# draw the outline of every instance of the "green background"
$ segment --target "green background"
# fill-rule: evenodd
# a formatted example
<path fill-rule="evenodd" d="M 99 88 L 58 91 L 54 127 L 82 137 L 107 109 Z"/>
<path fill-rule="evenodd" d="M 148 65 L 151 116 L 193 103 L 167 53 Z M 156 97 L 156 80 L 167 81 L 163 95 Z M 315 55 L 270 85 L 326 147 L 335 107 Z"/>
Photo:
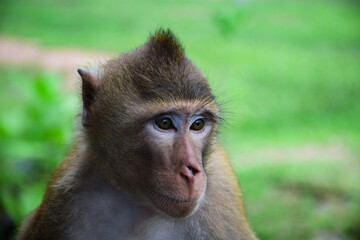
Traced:
<path fill-rule="evenodd" d="M 287 240 L 298 239 L 360 239 L 360 2 L 347 0 L 322 0 L 204 1 L 178 1 L 58 0 L 1 0 L 0 5 L 0 34 L 35 41 L 42 46 L 51 48 L 68 47 L 119 53 L 130 50 L 144 43 L 150 34 L 160 27 L 169 28 L 176 34 L 184 46 L 186 53 L 206 74 L 221 106 L 225 120 L 219 137 L 229 152 L 241 185 L 250 223 L 261 239 Z M 64 73 L 32 66 L 11 66 L 0 63 L 0 178 L 1 236 L 5 236 L 5 229 L 12 222 L 17 226 L 24 217 L 40 203 L 49 177 L 71 146 L 80 103 L 77 89 L 70 91 L 64 90 Z"/>

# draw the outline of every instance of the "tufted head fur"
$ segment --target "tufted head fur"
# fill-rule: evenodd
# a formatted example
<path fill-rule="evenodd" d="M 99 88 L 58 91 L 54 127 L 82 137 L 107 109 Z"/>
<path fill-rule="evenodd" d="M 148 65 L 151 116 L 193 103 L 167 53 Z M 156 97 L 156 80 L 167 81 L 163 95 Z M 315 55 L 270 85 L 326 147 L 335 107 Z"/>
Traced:
<path fill-rule="evenodd" d="M 104 67 L 104 74 L 102 84 L 112 88 L 116 87 L 124 90 L 133 97 L 138 96 L 141 100 L 145 99 L 152 100 L 150 99 L 168 100 L 170 96 L 175 99 L 199 99 L 212 97 L 209 86 L 205 77 L 199 70 L 185 55 L 184 50 L 178 41 L 170 31 L 160 30 L 149 38 L 148 42 L 139 48 L 124 54 L 119 58 L 108 62 Z"/>

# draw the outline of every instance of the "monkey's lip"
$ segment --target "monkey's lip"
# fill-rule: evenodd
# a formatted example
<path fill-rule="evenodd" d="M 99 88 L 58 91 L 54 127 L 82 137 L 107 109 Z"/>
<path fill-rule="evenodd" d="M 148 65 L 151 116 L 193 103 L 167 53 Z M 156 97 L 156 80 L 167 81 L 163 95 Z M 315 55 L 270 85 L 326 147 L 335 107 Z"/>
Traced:
<path fill-rule="evenodd" d="M 173 197 L 156 192 L 153 194 L 158 198 L 160 198 L 160 200 L 174 203 L 181 204 L 193 204 L 197 202 L 198 200 L 197 198 L 189 199 L 184 199 Z"/>
<path fill-rule="evenodd" d="M 168 195 L 156 192 L 153 192 L 151 195 L 152 203 L 157 209 L 169 216 L 175 218 L 182 218 L 188 216 L 194 212 L 197 208 L 199 204 L 199 198 L 193 199 L 195 198 L 185 198 L 169 196 Z"/>

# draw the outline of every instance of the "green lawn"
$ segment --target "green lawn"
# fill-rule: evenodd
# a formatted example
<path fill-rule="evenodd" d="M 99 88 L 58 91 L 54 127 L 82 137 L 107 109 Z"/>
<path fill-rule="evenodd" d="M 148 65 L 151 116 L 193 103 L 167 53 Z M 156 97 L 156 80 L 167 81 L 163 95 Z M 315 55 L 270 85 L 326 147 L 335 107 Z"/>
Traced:
<path fill-rule="evenodd" d="M 229 150 L 243 189 L 250 222 L 261 239 L 329 239 L 335 236 L 345 239 L 360 239 L 360 30 L 360 4 L 356 1 L 347 0 L 241 1 L 176 1 L 56 0 L 52 1 L 38 0 L 6 0 L 0 2 L 0 33 L 33 40 L 44 46 L 59 47 L 74 47 L 120 52 L 129 50 L 143 43 L 150 33 L 159 27 L 170 27 L 183 43 L 187 54 L 207 75 L 222 107 L 226 121 L 222 128 L 220 139 Z M 17 222 L 39 203 L 49 174 L 65 153 L 71 142 L 75 117 L 80 100 L 61 90 L 59 82 L 64 78 L 60 73 L 46 73 L 42 70 L 26 68 L 11 68 L 0 65 L 0 165 L 1 203 L 12 218 Z M 301 154 L 295 159 L 282 160 L 260 153 L 269 148 L 284 149 L 290 147 L 300 147 L 308 144 L 341 145 L 350 152 L 350 156 L 334 159 L 326 155 L 314 156 L 311 161 L 303 159 Z M 261 155 L 252 163 L 241 157 L 243 152 L 257 152 Z"/>

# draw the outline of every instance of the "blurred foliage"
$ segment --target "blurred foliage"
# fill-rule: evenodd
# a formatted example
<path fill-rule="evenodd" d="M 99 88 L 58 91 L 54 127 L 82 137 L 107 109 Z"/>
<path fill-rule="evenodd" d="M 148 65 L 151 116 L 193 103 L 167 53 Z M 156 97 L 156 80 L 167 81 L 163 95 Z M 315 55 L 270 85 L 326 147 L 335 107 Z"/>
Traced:
<path fill-rule="evenodd" d="M 73 136 L 74 119 L 77 102 L 73 95 L 61 93 L 60 76 L 52 74 L 46 74 L 32 70 L 0 69 L 1 80 L 0 85 L 2 92 L 0 96 L 0 183 L 1 203 L 5 208 L 8 215 L 18 223 L 22 220 L 24 216 L 34 209 L 41 201 L 45 187 L 56 165 L 62 158 Z"/>
<path fill-rule="evenodd" d="M 2 0 L 0 4 L 0 32 L 32 39 L 45 46 L 76 46 L 120 52 L 129 50 L 143 43 L 150 33 L 159 27 L 170 27 L 184 44 L 187 56 L 203 69 L 210 81 L 227 120 L 222 129 L 221 140 L 230 151 L 244 194 L 249 220 L 261 239 L 354 239 L 360 239 L 360 105 L 360 5 L 358 1 L 340 0 L 206 1 L 179 0 L 175 1 L 58 0 Z M 8 214 L 17 222 L 39 204 L 50 174 L 66 152 L 73 135 L 73 121 L 78 104 L 73 95 L 65 94 L 59 86 L 60 76 L 27 69 L 4 69 L 0 70 L 0 84 L 0 170 L 1 200 Z M 337 161 L 320 158 L 305 162 L 276 162 L 266 159 L 269 163 L 245 167 L 237 155 L 244 151 L 260 151 L 264 147 L 300 146 L 311 142 L 326 144 L 341 143 L 352 152 L 352 157 Z"/>

